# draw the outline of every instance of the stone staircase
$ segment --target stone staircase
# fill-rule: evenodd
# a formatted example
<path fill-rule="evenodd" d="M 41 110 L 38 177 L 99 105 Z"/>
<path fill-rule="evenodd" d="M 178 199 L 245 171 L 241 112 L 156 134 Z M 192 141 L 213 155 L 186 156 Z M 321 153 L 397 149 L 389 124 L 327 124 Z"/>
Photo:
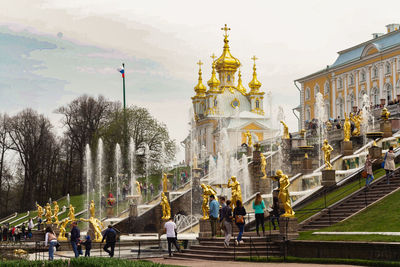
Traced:
<path fill-rule="evenodd" d="M 369 188 L 363 187 L 340 201 L 321 211 L 300 224 L 300 230 L 304 231 L 311 230 L 317 230 L 331 225 L 340 222 L 366 207 L 372 204 L 376 201 L 392 192 L 400 187 L 400 174 L 397 170 L 394 175 L 391 177 L 390 184 L 387 184 L 386 177 L 382 177 L 382 178 L 373 182 Z"/>
<path fill-rule="evenodd" d="M 254 232 L 244 232 L 243 238 L 244 244 L 236 245 L 232 236 L 229 248 L 224 247 L 224 237 L 218 237 L 213 239 L 209 238 L 198 238 L 200 244 L 191 246 L 190 249 L 183 249 L 181 253 L 173 253 L 174 258 L 191 259 L 218 260 L 224 261 L 229 260 L 233 260 L 239 257 L 252 257 L 281 256 L 281 247 L 279 242 L 273 241 L 279 234 L 275 232 L 272 236 L 260 237 L 256 236 Z"/>

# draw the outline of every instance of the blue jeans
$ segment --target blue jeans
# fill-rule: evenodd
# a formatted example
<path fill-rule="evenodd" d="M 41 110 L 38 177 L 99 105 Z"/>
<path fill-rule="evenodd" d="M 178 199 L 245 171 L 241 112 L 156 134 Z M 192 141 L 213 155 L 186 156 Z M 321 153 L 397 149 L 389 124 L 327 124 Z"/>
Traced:
<path fill-rule="evenodd" d="M 366 182 L 366 186 L 367 186 L 373 181 L 374 177 L 372 174 L 368 174 L 367 177 Z"/>
<path fill-rule="evenodd" d="M 54 253 L 55 247 L 57 244 L 57 240 L 53 240 L 49 242 L 49 260 L 53 260 L 54 257 Z"/>
<path fill-rule="evenodd" d="M 78 258 L 79 256 L 78 248 L 77 247 L 77 243 L 73 241 L 71 241 L 71 245 L 74 253 L 75 254 L 75 258 Z"/>
<path fill-rule="evenodd" d="M 239 232 L 237 238 L 237 240 L 238 242 L 242 240 L 242 237 L 244 229 L 244 224 L 237 224 L 237 225 L 239 228 Z"/>

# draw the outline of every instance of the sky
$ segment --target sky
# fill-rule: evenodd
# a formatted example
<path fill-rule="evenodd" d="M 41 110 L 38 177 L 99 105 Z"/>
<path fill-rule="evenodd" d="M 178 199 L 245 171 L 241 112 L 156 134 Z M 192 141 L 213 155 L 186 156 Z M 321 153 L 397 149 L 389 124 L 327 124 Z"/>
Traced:
<path fill-rule="evenodd" d="M 122 80 L 116 69 L 124 62 L 126 66 L 126 96 L 128 105 L 138 105 L 148 108 L 154 117 L 166 124 L 171 136 L 178 144 L 187 136 L 189 112 L 194 87 L 197 83 L 198 60 L 203 60 L 203 84 L 211 77 L 211 54 L 221 55 L 223 45 L 223 33 L 220 28 L 228 23 L 231 53 L 242 62 L 242 78 L 245 85 L 251 80 L 252 66 L 251 56 L 257 55 L 257 71 L 262 90 L 272 95 L 272 121 L 275 125 L 277 111 L 280 105 L 283 109 L 290 131 L 297 131 L 297 120 L 291 109 L 299 105 L 299 93 L 292 81 L 322 69 L 334 62 L 339 51 L 371 39 L 374 32 L 386 32 L 385 25 L 400 22 L 400 1 L 310 1 L 271 1 L 267 0 L 253 1 L 194 1 L 162 0 L 158 1 L 114 0 L 1 0 L 0 17 L 0 112 L 15 113 L 27 107 L 31 107 L 46 115 L 57 125 L 62 118 L 53 111 L 83 93 L 95 96 L 100 94 L 111 100 L 122 100 Z M 266 100 L 264 106 L 268 114 L 270 108 Z M 182 160 L 182 152 L 178 158 Z"/>

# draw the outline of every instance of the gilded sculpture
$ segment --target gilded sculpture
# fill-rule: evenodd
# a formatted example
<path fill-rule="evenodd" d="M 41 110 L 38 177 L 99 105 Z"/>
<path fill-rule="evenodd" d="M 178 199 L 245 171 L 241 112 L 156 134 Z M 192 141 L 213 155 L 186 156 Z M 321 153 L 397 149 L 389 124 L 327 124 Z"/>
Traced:
<path fill-rule="evenodd" d="M 68 216 L 70 221 L 76 220 L 75 219 L 75 209 L 72 205 L 71 203 L 69 206 L 69 211 Z"/>
<path fill-rule="evenodd" d="M 301 138 L 304 138 L 307 131 L 303 129 L 301 129 L 300 134 Z"/>
<path fill-rule="evenodd" d="M 90 213 L 91 217 L 95 217 L 95 205 L 94 200 L 91 200 L 90 206 L 89 210 L 90 208 Z"/>
<path fill-rule="evenodd" d="M 136 191 L 139 196 L 141 195 L 141 186 L 139 181 L 136 181 Z"/>
<path fill-rule="evenodd" d="M 230 188 L 231 188 L 231 203 L 232 207 L 235 206 L 236 206 L 236 201 L 238 200 L 242 201 L 242 196 L 240 183 L 237 180 L 235 176 L 232 176 L 228 181 L 227 187 Z"/>
<path fill-rule="evenodd" d="M 54 221 L 55 219 L 54 223 L 58 226 L 60 222 L 59 221 L 58 216 L 59 210 L 59 206 L 57 202 L 58 201 L 53 201 L 54 209 L 53 215 L 54 217 Z"/>
<path fill-rule="evenodd" d="M 209 219 L 209 202 L 208 204 L 209 196 L 209 191 L 205 184 L 201 184 L 202 190 L 203 188 L 203 193 L 202 195 L 203 199 L 202 206 L 203 218 L 201 219 L 205 220 Z"/>
<path fill-rule="evenodd" d="M 170 205 L 168 201 L 168 199 L 164 192 L 162 192 L 161 195 L 161 200 L 160 204 L 162 207 L 162 212 L 163 214 L 162 219 L 164 220 L 168 220 L 171 216 L 171 212 Z"/>
<path fill-rule="evenodd" d="M 52 224 L 52 213 L 51 206 L 48 202 L 45 207 L 46 212 L 45 216 L 46 218 L 46 224 Z"/>
<path fill-rule="evenodd" d="M 101 221 L 96 218 L 92 216 L 88 219 L 81 218 L 80 221 L 87 222 L 89 222 L 91 225 L 93 229 L 95 237 L 93 241 L 96 242 L 101 242 L 103 237 L 101 232 L 102 226 L 104 229 L 104 226 Z"/>
<path fill-rule="evenodd" d="M 362 114 L 360 111 L 360 114 L 356 115 L 350 115 L 350 119 L 354 124 L 354 129 L 352 133 L 353 136 L 359 136 L 361 133 L 361 126 L 362 118 Z"/>
<path fill-rule="evenodd" d="M 66 232 L 66 230 L 67 224 L 71 221 L 67 218 L 63 220 L 62 219 L 60 226 L 60 231 L 58 236 L 58 240 L 61 241 L 67 241 L 67 237 L 65 236 Z"/>
<path fill-rule="evenodd" d="M 324 153 L 324 162 L 326 167 L 324 168 L 327 170 L 331 170 L 332 168 L 330 161 L 331 156 L 330 158 L 331 153 L 333 150 L 332 146 L 328 144 L 328 140 L 326 138 L 324 141 L 324 144 L 321 149 Z"/>
<path fill-rule="evenodd" d="M 291 202 L 288 188 L 290 184 L 289 180 L 287 175 L 283 174 L 282 170 L 276 170 L 276 175 L 279 180 L 279 192 L 278 197 L 284 207 L 285 213 L 280 216 L 287 217 L 294 217 L 294 212 L 291 206 Z"/>
<path fill-rule="evenodd" d="M 346 142 L 350 141 L 351 131 L 351 126 L 349 118 L 346 114 L 345 112 L 345 122 L 343 127 L 344 133 L 344 141 Z"/>
<path fill-rule="evenodd" d="M 267 177 L 266 171 L 266 167 L 267 163 L 266 164 L 266 159 L 263 153 L 261 153 L 261 171 L 263 175 L 261 178 L 262 179 L 266 179 Z"/>
<path fill-rule="evenodd" d="M 390 115 L 390 112 L 386 109 L 388 108 L 383 108 L 381 114 L 381 119 L 385 121 L 387 121 L 389 119 Z"/>
<path fill-rule="evenodd" d="M 252 141 L 252 136 L 250 132 L 248 131 L 244 134 L 247 140 L 247 144 L 250 148 L 253 144 Z"/>
<path fill-rule="evenodd" d="M 36 204 L 37 208 L 37 215 L 38 213 L 37 217 L 41 219 L 42 219 L 42 218 L 44 211 L 42 207 L 38 204 Z"/>
<path fill-rule="evenodd" d="M 280 122 L 283 126 L 283 135 L 282 139 L 290 139 L 290 137 L 288 127 L 284 121 L 282 119 Z"/>
<path fill-rule="evenodd" d="M 168 192 L 168 181 L 167 174 L 165 173 L 163 173 L 163 180 L 162 178 L 163 186 L 163 192 Z"/>

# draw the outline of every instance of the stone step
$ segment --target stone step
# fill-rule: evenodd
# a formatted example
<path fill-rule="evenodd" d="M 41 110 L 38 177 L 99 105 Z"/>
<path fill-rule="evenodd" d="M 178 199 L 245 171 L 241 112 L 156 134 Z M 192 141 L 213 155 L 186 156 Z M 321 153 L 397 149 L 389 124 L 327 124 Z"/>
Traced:
<path fill-rule="evenodd" d="M 244 246 L 242 245 L 238 246 L 234 246 L 233 243 L 230 243 L 230 247 L 226 248 L 222 245 L 218 246 L 208 245 L 210 246 L 196 245 L 192 245 L 189 250 L 201 250 L 206 251 L 210 250 L 215 251 L 227 251 L 231 250 L 242 251 L 248 251 L 252 249 L 263 250 L 280 250 L 280 246 L 273 243 L 262 245 L 255 244 L 250 247 L 251 246 Z"/>
<path fill-rule="evenodd" d="M 200 254 L 186 253 L 174 253 L 172 258 L 193 259 L 211 260 L 218 261 L 229 261 L 234 260 L 234 256 L 227 256 L 221 255 L 223 256 L 217 255 Z"/>
<path fill-rule="evenodd" d="M 280 249 L 276 250 L 259 249 L 251 248 L 253 249 L 247 251 L 239 250 L 235 250 L 232 248 L 228 248 L 224 251 L 203 250 L 191 249 L 187 250 L 183 250 L 182 253 L 197 254 L 203 255 L 204 254 L 210 255 L 227 256 L 234 256 L 232 255 L 240 256 L 261 255 L 259 256 L 268 254 L 279 255 L 280 253 Z"/>

